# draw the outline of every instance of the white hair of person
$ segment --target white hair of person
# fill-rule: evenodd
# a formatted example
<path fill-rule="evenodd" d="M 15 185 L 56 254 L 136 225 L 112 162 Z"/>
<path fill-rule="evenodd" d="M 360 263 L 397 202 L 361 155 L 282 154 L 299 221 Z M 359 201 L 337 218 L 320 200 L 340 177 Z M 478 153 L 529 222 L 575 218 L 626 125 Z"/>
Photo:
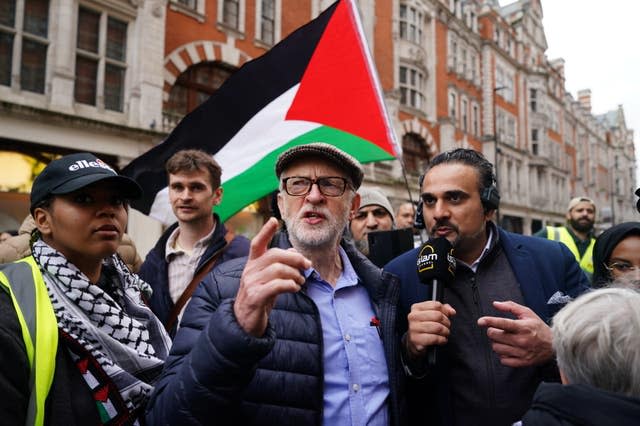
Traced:
<path fill-rule="evenodd" d="M 615 287 L 615 281 L 614 286 L 590 291 L 571 302 L 553 317 L 553 344 L 556 354 L 558 366 L 570 384 L 583 384 L 633 397 L 640 398 L 640 345 L 638 341 L 640 334 L 640 292 L 629 288 Z"/>

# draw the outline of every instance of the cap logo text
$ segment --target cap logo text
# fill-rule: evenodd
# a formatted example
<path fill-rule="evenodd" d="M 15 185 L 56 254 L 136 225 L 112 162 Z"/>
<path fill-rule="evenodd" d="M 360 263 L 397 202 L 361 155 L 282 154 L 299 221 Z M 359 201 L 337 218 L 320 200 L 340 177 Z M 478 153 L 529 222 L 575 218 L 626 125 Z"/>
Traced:
<path fill-rule="evenodd" d="M 116 172 L 108 165 L 101 160 L 96 158 L 96 161 L 79 160 L 69 166 L 68 169 L 70 171 L 75 171 L 86 168 L 94 167 L 98 167 L 109 170 L 115 174 Z"/>

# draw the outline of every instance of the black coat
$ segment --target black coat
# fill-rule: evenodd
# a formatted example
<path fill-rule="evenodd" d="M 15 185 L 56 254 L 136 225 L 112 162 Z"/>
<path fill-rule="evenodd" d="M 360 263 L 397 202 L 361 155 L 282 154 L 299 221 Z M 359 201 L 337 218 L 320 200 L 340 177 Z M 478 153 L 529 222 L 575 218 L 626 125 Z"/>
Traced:
<path fill-rule="evenodd" d="M 0 289 L 0 425 L 25 425 L 30 393 L 29 387 L 30 371 L 26 349 L 15 309 L 8 293 Z M 59 336 L 53 381 L 47 397 L 45 409 L 45 425 L 75 426 L 95 424 L 99 424 L 99 414 L 90 389 L 68 354 L 61 337 Z"/>
<path fill-rule="evenodd" d="M 240 328 L 233 312 L 233 299 L 237 293 L 240 277 L 247 259 L 235 259 L 217 267 L 197 290 L 186 310 L 163 374 L 148 405 L 147 422 L 152 425 L 206 424 L 263 425 L 322 425 L 323 395 L 323 336 L 318 309 L 312 300 L 302 292 L 279 294 L 269 318 L 269 325 L 263 338 L 253 338 Z M 402 393 L 404 374 L 400 361 L 399 336 L 396 326 L 396 305 L 399 294 L 399 283 L 392 274 L 383 273 L 357 251 L 354 246 L 343 242 L 343 246 L 363 286 L 367 289 L 380 322 L 382 337 L 389 375 L 390 396 L 389 403 L 391 424 L 401 425 L 404 414 Z"/>
<path fill-rule="evenodd" d="M 538 387 L 531 406 L 523 418 L 522 422 L 524 426 L 567 426 L 571 425 L 590 426 L 603 426 L 607 425 L 624 426 L 634 426 L 640 424 L 640 399 L 627 396 L 583 385 L 563 385 L 555 383 L 542 383 Z"/>

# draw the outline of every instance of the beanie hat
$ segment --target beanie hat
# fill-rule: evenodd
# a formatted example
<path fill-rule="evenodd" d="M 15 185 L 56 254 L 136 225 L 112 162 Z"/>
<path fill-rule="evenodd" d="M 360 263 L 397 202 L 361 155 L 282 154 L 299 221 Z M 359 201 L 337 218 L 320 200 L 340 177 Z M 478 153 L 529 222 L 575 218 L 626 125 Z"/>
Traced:
<path fill-rule="evenodd" d="M 358 192 L 360 195 L 360 208 L 371 205 L 377 205 L 382 207 L 388 212 L 391 217 L 394 224 L 395 224 L 395 216 L 392 209 L 391 204 L 388 199 L 381 191 L 377 189 L 367 188 L 361 188 Z"/>

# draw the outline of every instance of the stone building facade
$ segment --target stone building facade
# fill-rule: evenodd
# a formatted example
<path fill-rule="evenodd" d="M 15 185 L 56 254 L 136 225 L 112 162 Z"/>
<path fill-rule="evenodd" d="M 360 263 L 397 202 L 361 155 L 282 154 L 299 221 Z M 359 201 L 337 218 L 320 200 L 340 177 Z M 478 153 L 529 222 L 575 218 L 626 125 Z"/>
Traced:
<path fill-rule="evenodd" d="M 602 115 L 592 114 L 588 89 L 574 97 L 565 91 L 564 61 L 545 57 L 547 46 L 542 23 L 543 10 L 539 0 L 521 0 L 502 8 L 493 0 L 356 0 L 395 131 L 403 150 L 402 159 L 366 165 L 366 185 L 380 187 L 394 204 L 419 197 L 418 177 L 427 162 L 438 152 L 456 147 L 469 147 L 483 152 L 497 167 L 498 186 L 502 196 L 499 220 L 507 228 L 528 234 L 547 224 L 563 223 L 566 203 L 574 195 L 586 195 L 597 201 L 601 226 L 634 219 L 635 159 L 632 130 L 627 128 L 622 105 Z M 0 167 L 7 161 L 16 164 L 15 153 L 26 155 L 27 182 L 51 156 L 82 150 L 94 152 L 120 168 L 162 140 L 180 118 L 208 97 L 237 67 L 261 54 L 330 5 L 329 0 L 5 0 L 0 8 Z M 0 227 L 16 227 L 28 210 L 28 190 L 22 183 L 0 182 Z M 129 229 L 143 254 L 150 248 L 161 231 L 161 225 L 133 211 Z"/>
<path fill-rule="evenodd" d="M 164 55 L 165 3 L 161 1 L 125 0 L 5 0 L 0 8 L 0 151 L 4 178 L 0 194 L 0 220 L 4 229 L 17 228 L 28 212 L 30 183 L 34 175 L 54 156 L 81 151 L 91 151 L 116 167 L 122 167 L 161 140 L 164 134 L 159 131 L 162 118 L 162 67 Z M 146 231 L 159 232 L 160 226 L 144 216 L 133 211 L 130 221 L 130 233 L 144 247 L 152 242 Z"/>

